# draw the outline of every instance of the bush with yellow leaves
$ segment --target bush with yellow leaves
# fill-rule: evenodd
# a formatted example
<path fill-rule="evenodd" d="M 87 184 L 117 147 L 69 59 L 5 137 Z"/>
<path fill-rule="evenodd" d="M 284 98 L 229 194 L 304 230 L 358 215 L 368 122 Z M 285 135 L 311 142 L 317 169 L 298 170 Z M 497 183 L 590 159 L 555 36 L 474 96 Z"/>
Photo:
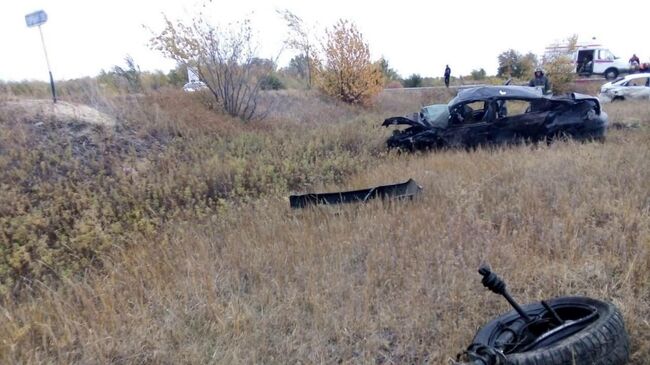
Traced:
<path fill-rule="evenodd" d="M 575 67 L 573 63 L 571 53 L 577 48 L 577 34 L 569 37 L 564 41 L 553 44 L 549 49 L 560 49 L 563 51 L 557 52 L 553 52 L 545 54 L 542 60 L 542 64 L 550 83 L 553 94 L 563 94 L 569 92 L 574 85 L 575 75 Z"/>
<path fill-rule="evenodd" d="M 574 85 L 573 83 L 575 78 L 574 70 L 574 66 L 572 63 L 571 58 L 565 55 L 560 55 L 551 57 L 544 62 L 544 67 L 554 95 L 563 94 L 569 92 Z"/>
<path fill-rule="evenodd" d="M 317 62 L 315 81 L 320 90 L 326 94 L 339 99 L 347 103 L 366 105 L 371 104 L 372 100 L 383 88 L 383 76 L 379 67 L 370 61 L 369 45 L 363 40 L 362 35 L 353 23 L 341 19 L 331 28 L 326 31 L 326 41 L 323 47 L 325 60 Z"/>

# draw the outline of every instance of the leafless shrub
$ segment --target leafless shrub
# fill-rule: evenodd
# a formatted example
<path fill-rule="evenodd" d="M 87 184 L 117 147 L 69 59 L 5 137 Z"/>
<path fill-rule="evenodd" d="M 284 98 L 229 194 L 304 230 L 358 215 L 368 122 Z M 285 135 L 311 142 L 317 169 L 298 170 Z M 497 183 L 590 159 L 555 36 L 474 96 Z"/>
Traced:
<path fill-rule="evenodd" d="M 274 63 L 257 57 L 252 28 L 248 20 L 240 21 L 226 28 L 217 27 L 209 24 L 205 19 L 199 17 L 192 20 L 188 25 L 181 22 L 174 23 L 165 17 L 165 29 L 151 40 L 151 46 L 165 55 L 184 65 L 195 68 L 201 80 L 205 83 L 219 105 L 229 114 L 245 121 L 264 118 L 265 113 L 257 108 L 262 82 L 273 71 Z"/>
<path fill-rule="evenodd" d="M 313 30 L 308 27 L 301 18 L 287 9 L 283 10 L 278 10 L 277 12 L 285 21 L 289 29 L 290 33 L 285 43 L 290 48 L 300 51 L 305 59 L 306 67 L 307 84 L 308 88 L 312 87 L 313 72 L 315 64 L 314 62 L 314 58 L 316 51 L 316 42 Z"/>

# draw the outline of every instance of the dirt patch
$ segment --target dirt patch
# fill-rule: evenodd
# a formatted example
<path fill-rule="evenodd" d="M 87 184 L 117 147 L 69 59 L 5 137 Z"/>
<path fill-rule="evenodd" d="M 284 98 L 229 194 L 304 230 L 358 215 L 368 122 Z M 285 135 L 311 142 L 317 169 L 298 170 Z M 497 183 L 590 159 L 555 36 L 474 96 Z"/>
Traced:
<path fill-rule="evenodd" d="M 67 158 L 73 157 L 84 165 L 96 165 L 103 159 L 123 159 L 129 156 L 142 160 L 153 149 L 159 150 L 160 144 L 156 138 L 146 134 L 142 135 L 134 128 L 108 114 L 86 105 L 63 101 L 58 101 L 55 105 L 51 100 L 39 99 L 14 99 L 0 102 L 0 157 L 5 149 L 19 150 L 48 151 L 49 155 L 66 154 Z M 144 162 L 138 161 L 136 166 L 142 166 Z M 99 169 L 106 168 L 101 166 L 95 167 Z"/>
<path fill-rule="evenodd" d="M 113 127 L 117 124 L 112 117 L 89 106 L 62 101 L 59 101 L 55 104 L 48 100 L 42 100 L 26 99 L 24 100 L 7 101 L 1 106 L 5 111 L 11 113 L 15 113 L 26 119 L 37 121 L 57 120 L 64 121 L 73 121 L 82 122 L 95 125 L 100 125 Z"/>

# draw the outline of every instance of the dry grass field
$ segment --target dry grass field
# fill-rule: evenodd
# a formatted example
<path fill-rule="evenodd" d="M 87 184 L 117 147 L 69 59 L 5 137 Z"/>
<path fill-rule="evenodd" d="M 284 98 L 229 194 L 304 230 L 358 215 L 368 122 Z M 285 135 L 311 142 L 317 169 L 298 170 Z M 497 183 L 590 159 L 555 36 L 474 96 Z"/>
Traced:
<path fill-rule="evenodd" d="M 617 103 L 604 106 L 612 121 L 635 126 L 611 130 L 605 143 L 562 141 L 552 144 L 415 154 L 386 153 L 383 142 L 390 132 L 378 126 L 385 116 L 408 113 L 420 105 L 448 99 L 445 90 L 417 96 L 382 94 L 373 110 L 355 109 L 311 96 L 287 93 L 275 96 L 291 107 L 280 109 L 265 122 L 243 124 L 204 109 L 193 96 L 170 92 L 105 100 L 72 100 L 92 105 L 116 119 L 117 127 L 90 126 L 82 120 L 57 121 L 45 115 L 27 118 L 0 106 L 0 364 L 445 364 L 469 344 L 477 328 L 509 307 L 503 299 L 483 289 L 476 270 L 484 262 L 505 278 L 514 297 L 522 303 L 563 295 L 586 295 L 614 302 L 623 313 L 631 339 L 631 365 L 649 364 L 650 348 L 650 103 Z M 403 181 L 412 176 L 424 189 L 415 201 L 290 210 L 287 198 L 289 192 L 346 189 Z"/>

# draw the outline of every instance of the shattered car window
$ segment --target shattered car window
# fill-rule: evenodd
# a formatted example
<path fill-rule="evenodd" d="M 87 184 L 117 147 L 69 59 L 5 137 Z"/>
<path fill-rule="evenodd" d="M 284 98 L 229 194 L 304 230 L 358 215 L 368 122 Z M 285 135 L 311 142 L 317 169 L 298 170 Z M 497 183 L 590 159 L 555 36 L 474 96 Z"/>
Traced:
<path fill-rule="evenodd" d="M 626 86 L 647 86 L 647 80 L 650 78 L 646 77 L 637 77 L 629 80 L 625 85 Z"/>
<path fill-rule="evenodd" d="M 526 100 L 501 100 L 497 102 L 498 106 L 497 114 L 497 118 L 503 118 L 509 116 L 513 116 L 536 111 L 537 111 L 544 107 L 541 105 L 536 105 L 534 110 L 530 101 Z"/>
<path fill-rule="evenodd" d="M 449 116 L 449 110 L 446 104 L 438 104 L 424 107 L 421 109 L 421 113 L 422 117 L 426 119 L 432 126 L 442 128 L 446 127 L 448 122 Z"/>
<path fill-rule="evenodd" d="M 472 102 L 460 104 L 454 107 L 452 111 L 452 115 L 451 120 L 452 124 L 470 124 L 477 123 L 483 121 L 486 111 L 488 107 L 487 102 L 481 101 Z"/>

